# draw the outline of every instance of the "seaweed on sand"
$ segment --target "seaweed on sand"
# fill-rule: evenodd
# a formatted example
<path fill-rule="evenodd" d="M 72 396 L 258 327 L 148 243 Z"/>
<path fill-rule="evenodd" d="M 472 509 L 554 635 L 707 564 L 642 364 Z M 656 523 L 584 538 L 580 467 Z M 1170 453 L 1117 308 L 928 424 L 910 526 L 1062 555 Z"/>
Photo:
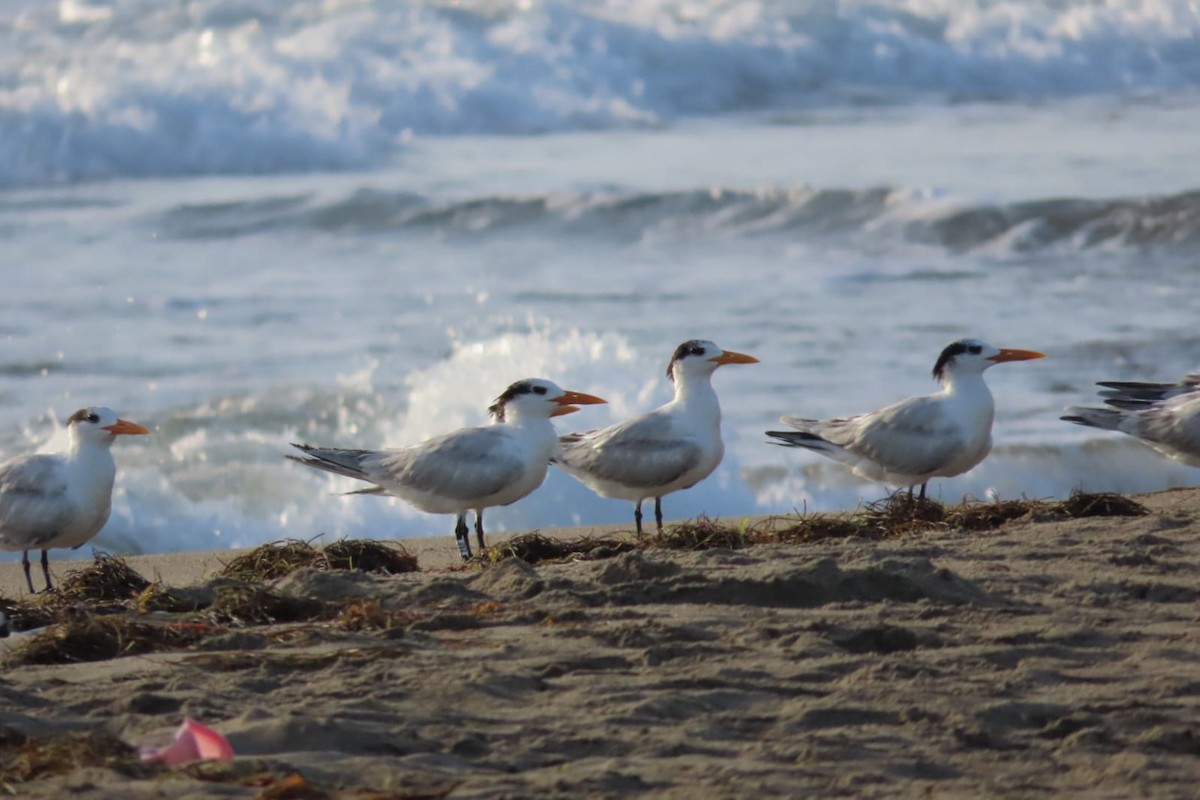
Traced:
<path fill-rule="evenodd" d="M 204 592 L 171 588 L 157 581 L 148 586 L 134 598 L 134 606 L 139 613 L 159 612 L 176 613 L 196 612 L 208 607 L 212 596 Z"/>
<path fill-rule="evenodd" d="M 821 514 L 812 513 L 800 515 L 796 520 L 765 535 L 761 540 L 785 543 L 798 543 L 852 537 L 880 538 L 880 531 L 859 521 L 846 514 Z"/>
<path fill-rule="evenodd" d="M 334 625 L 348 631 L 386 631 L 405 627 L 415 619 L 415 615 L 409 610 L 393 611 L 384 608 L 379 599 L 373 597 L 352 601 L 342 606 L 334 620 Z"/>
<path fill-rule="evenodd" d="M 52 606 L 83 603 L 120 603 L 139 595 L 151 582 L 131 568 L 122 558 L 98 552 L 92 563 L 81 569 L 69 571 L 55 590 L 38 595 L 39 604 Z"/>
<path fill-rule="evenodd" d="M 752 538 L 747 530 L 740 530 L 723 524 L 704 515 L 695 519 L 671 525 L 656 534 L 650 541 L 650 546 L 669 549 L 698 551 L 718 548 L 729 549 L 738 549 L 752 544 Z"/>
<path fill-rule="evenodd" d="M 328 616 L 329 611 L 325 603 L 312 598 L 287 596 L 278 594 L 260 586 L 248 584 L 234 584 L 218 587 L 216 599 L 204 614 L 217 623 L 246 626 L 271 624 L 283 622 L 305 622 L 323 619 Z"/>
<path fill-rule="evenodd" d="M 488 548 L 480 554 L 480 560 L 486 564 L 494 564 L 509 559 L 518 559 L 530 564 L 571 559 L 590 560 L 606 558 L 637 549 L 637 545 L 631 541 L 618 537 L 584 537 L 576 539 L 558 540 L 536 532 L 513 537 Z"/>
<path fill-rule="evenodd" d="M 68 733 L 46 737 L 27 737 L 9 729 L 0 743 L 0 790 L 7 790 L 16 795 L 20 794 L 13 785 L 25 783 L 44 777 L 63 774 L 87 767 L 101 767 L 108 768 L 129 776 L 143 776 L 151 773 L 153 768 L 141 764 L 136 750 L 104 730 Z"/>
<path fill-rule="evenodd" d="M 1006 523 L 1029 515 L 1046 511 L 1052 505 L 1045 501 L 1023 499 L 1019 500 L 999 500 L 992 502 L 966 502 L 946 509 L 946 524 L 950 529 L 970 532 L 992 530 L 1000 527 Z"/>
<path fill-rule="evenodd" d="M 1145 506 L 1130 498 L 1114 493 L 1086 493 L 1076 490 L 1069 499 L 1061 503 L 1058 510 L 1061 514 L 1070 518 L 1126 516 L 1125 517 L 1144 516 L 1150 513 Z"/>
<path fill-rule="evenodd" d="M 372 540 L 342 540 L 323 547 L 317 560 L 318 568 L 333 570 L 357 570 L 367 572 L 376 572 L 393 575 L 419 571 L 417 556 L 411 554 L 402 544 L 395 542 L 383 542 Z"/>
<path fill-rule="evenodd" d="M 192 622 L 136 622 L 112 615 L 96 615 L 83 611 L 74 613 L 71 618 L 30 636 L 28 640 L 12 650 L 7 659 L 9 663 L 28 664 L 58 664 L 106 660 L 123 656 L 186 648 L 211 633 L 212 627 L 204 623 Z"/>
<path fill-rule="evenodd" d="M 250 582 L 264 582 L 283 577 L 299 569 L 306 567 L 324 571 L 335 570 L 355 570 L 396 574 L 417 571 L 419 567 L 417 560 L 402 544 L 369 540 L 342 540 L 318 549 L 306 542 L 295 540 L 283 540 L 262 545 L 238 556 L 225 565 L 220 575 Z"/>
<path fill-rule="evenodd" d="M 300 568 L 312 565 L 318 556 L 318 551 L 307 542 L 296 540 L 283 540 L 265 544 L 237 556 L 227 563 L 221 571 L 222 576 L 249 582 L 264 582 L 283 577 Z"/>
<path fill-rule="evenodd" d="M 883 536 L 903 536 L 935 529 L 945 529 L 946 510 L 944 506 L 937 501 L 912 495 L 906 490 L 899 490 L 879 500 L 867 504 L 861 515 L 864 525 L 878 529 Z"/>

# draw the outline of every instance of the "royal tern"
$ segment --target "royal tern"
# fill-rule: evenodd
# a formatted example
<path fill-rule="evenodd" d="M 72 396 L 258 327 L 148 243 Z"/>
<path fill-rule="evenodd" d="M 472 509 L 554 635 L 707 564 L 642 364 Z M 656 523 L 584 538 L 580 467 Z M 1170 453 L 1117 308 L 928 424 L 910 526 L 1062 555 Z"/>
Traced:
<path fill-rule="evenodd" d="M 797 431 L 767 431 L 777 445 L 808 448 L 850 466 L 859 476 L 901 487 L 921 486 L 920 497 L 924 499 L 928 480 L 935 477 L 952 477 L 968 471 L 982 461 L 991 450 L 994 401 L 982 373 L 997 363 L 1044 358 L 1044 354 L 1030 350 L 998 349 L 974 338 L 955 341 L 943 349 L 933 369 L 933 377 L 943 385 L 942 391 L 931 395 L 906 399 L 873 412 L 826 420 L 781 417 L 781 421 Z"/>
<path fill-rule="evenodd" d="M 22 550 L 22 562 L 30 593 L 35 592 L 30 573 L 29 550 L 41 548 L 41 563 L 47 590 L 51 588 L 47 551 L 52 548 L 78 548 L 98 533 L 109 517 L 116 467 L 110 449 L 116 436 L 146 434 L 147 428 L 119 418 L 112 409 L 92 406 L 75 412 L 68 421 L 68 448 L 64 453 L 23 455 L 0 464 L 0 550 Z"/>
<path fill-rule="evenodd" d="M 1142 441 L 1169 458 L 1193 466 L 1200 467 L 1200 372 L 1186 375 L 1179 383 L 1099 382 L 1099 386 L 1107 387 L 1100 394 L 1111 408 L 1100 408 L 1071 406 L 1061 419 L 1081 425 L 1122 432 Z"/>
<path fill-rule="evenodd" d="M 654 497 L 657 529 L 662 530 L 661 496 L 691 487 L 711 474 L 723 458 L 724 448 L 720 433 L 720 406 L 710 378 L 720 365 L 758 363 L 754 357 L 722 349 L 710 341 L 690 340 L 677 347 L 667 368 L 667 376 L 674 384 L 674 400 L 653 411 L 610 427 L 560 436 L 560 451 L 553 463 L 602 496 L 633 501 L 636 532 L 642 534 L 642 501 Z"/>
<path fill-rule="evenodd" d="M 557 435 L 549 418 L 579 411 L 577 406 L 607 402 L 596 396 L 564 390 L 549 380 L 530 379 L 513 382 L 488 409 L 495 423 L 486 427 L 465 428 L 407 447 L 385 450 L 334 449 L 292 444 L 306 455 L 286 457 L 304 465 L 375 484 L 372 488 L 349 493 L 393 495 L 426 512 L 457 515 L 455 533 L 463 561 L 472 558 L 466 517 L 467 511 L 475 511 L 475 528 L 480 549 L 484 548 L 483 510 L 488 507 L 509 505 L 540 487 L 557 444 Z"/>

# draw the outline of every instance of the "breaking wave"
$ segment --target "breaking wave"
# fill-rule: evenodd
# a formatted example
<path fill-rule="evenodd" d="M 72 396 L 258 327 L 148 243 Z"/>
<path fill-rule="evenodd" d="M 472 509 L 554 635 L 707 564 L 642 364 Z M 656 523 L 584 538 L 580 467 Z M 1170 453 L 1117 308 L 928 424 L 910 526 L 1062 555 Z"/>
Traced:
<path fill-rule="evenodd" d="M 217 0 L 164 4 L 155 0 L 18 0 L 0 9 L 0 187 L 127 177 L 277 173 L 374 167 L 399 153 L 412 135 L 511 134 L 661 125 L 681 118 L 804 108 L 939 101 L 1038 101 L 1051 98 L 1193 91 L 1200 83 L 1200 18 L 1190 0 L 977 0 L 959 3 L 934 0 L 691 2 L 687 0 L 526 0 L 512 4 L 481 0 L 397 3 L 381 0 L 336 4 L 315 0 Z"/>
<path fill-rule="evenodd" d="M 904 241 L 961 252 L 984 249 L 1021 253 L 1055 248 L 1071 251 L 1111 248 L 1194 247 L 1200 240 L 1200 191 L 1155 197 L 1107 199 L 1062 198 L 982 205 L 915 191 L 883 188 L 852 190 L 801 188 L 752 190 L 715 189 L 640 193 L 577 193 L 437 199 L 400 191 L 360 190 L 344 198 L 319 202 L 303 195 L 211 204 L 188 204 L 171 209 L 152 222 L 160 234 L 178 238 L 227 238 L 286 228 L 307 228 L 343 234 L 401 232 L 485 236 L 525 232 L 602 237 L 612 241 L 687 240 L 699 238 L 783 235 L 807 237 L 853 235 L 866 243 Z"/>

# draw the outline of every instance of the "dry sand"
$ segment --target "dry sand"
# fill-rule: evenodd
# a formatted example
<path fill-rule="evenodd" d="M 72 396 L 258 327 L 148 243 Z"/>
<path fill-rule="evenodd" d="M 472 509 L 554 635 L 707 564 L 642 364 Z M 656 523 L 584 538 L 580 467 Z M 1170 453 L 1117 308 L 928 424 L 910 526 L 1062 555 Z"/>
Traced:
<path fill-rule="evenodd" d="M 1151 516 L 1015 522 L 985 533 L 938 532 L 879 542 L 856 539 L 697 552 L 640 551 L 605 560 L 534 566 L 511 560 L 483 570 L 428 570 L 455 557 L 449 538 L 419 544 L 425 572 L 392 577 L 304 570 L 277 582 L 276 591 L 334 601 L 375 597 L 401 621 L 390 630 L 352 631 L 323 623 L 233 630 L 196 650 L 59 666 L 7 666 L 0 690 L 0 743 L 99 728 L 129 743 L 163 743 L 185 715 L 225 732 L 240 756 L 230 765 L 128 774 L 104 767 L 82 768 L 11 786 L 18 796 L 43 798 L 618 797 L 1194 798 L 1200 794 L 1200 491 L 1174 491 L 1143 497 Z M 177 584 L 197 581 L 220 566 L 228 553 L 130 559 L 143 574 Z M 271 776 L 303 775 L 311 789 L 286 791 Z M 10 595 L 22 584 L 7 565 L 2 577 Z"/>

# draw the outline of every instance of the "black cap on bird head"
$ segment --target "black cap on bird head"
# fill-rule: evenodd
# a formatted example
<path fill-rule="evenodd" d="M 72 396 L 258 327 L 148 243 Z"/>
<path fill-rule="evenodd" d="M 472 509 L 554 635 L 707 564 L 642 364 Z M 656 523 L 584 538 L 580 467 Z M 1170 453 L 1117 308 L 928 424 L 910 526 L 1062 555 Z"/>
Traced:
<path fill-rule="evenodd" d="M 513 383 L 507 387 L 503 393 L 497 397 L 489 407 L 488 412 L 496 422 L 504 422 L 506 415 L 506 404 L 520 395 L 535 393 L 546 394 L 546 388 L 542 386 L 536 386 L 532 381 L 522 380 Z"/>
<path fill-rule="evenodd" d="M 694 339 L 684 342 L 677 347 L 672 356 L 667 368 L 666 374 L 670 381 L 674 381 L 673 368 L 674 363 L 688 356 L 702 356 L 706 355 L 705 341 Z"/>
<path fill-rule="evenodd" d="M 982 353 L 984 346 L 982 342 L 972 339 L 962 339 L 951 343 L 943 349 L 932 371 L 933 377 L 940 382 L 944 379 L 945 371 L 956 357 L 968 353 L 977 355 Z"/>

